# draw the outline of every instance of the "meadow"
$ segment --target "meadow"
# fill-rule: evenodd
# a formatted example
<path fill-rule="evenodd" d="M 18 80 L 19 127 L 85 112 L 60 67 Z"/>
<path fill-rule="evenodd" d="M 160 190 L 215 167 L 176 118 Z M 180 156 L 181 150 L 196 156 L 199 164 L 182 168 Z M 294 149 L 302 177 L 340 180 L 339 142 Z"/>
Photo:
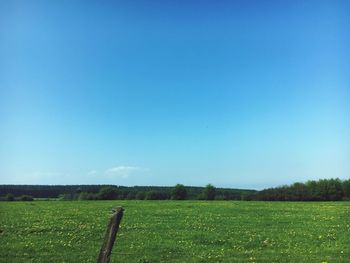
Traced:
<path fill-rule="evenodd" d="M 25 202 L 0 202 L 0 262 L 96 262 L 102 241 L 112 208 L 123 205 L 125 212 L 110 262 L 320 262 L 350 262 L 350 202 L 260 202 L 226 201 L 115 201 L 43 201 Z"/>

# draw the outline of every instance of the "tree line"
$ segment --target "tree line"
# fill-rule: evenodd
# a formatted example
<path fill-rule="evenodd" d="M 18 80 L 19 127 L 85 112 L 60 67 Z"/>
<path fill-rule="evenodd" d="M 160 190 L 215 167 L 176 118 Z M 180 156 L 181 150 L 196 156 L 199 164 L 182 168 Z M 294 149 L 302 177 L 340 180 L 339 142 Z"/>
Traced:
<path fill-rule="evenodd" d="M 173 189 L 169 189 L 166 191 L 162 190 L 158 190 L 138 191 L 137 192 L 129 191 L 128 193 L 121 191 L 117 188 L 112 186 L 102 187 L 98 193 L 94 193 L 82 192 L 78 193 L 74 196 L 63 196 L 64 199 L 69 200 L 73 199 L 84 200 L 111 200 L 124 199 L 131 200 L 135 199 L 138 200 L 186 200 L 190 199 L 187 188 L 181 184 L 177 184 Z M 215 200 L 216 196 L 216 189 L 213 185 L 209 184 L 199 193 L 196 199 L 207 200 Z"/>
<path fill-rule="evenodd" d="M 181 184 L 177 184 L 176 186 L 172 187 L 142 186 L 127 187 L 123 186 L 107 185 L 45 185 L 0 185 L 0 200 L 7 200 L 6 195 L 17 197 L 25 195 L 38 199 L 43 198 L 67 200 L 109 200 L 113 199 L 128 200 L 136 199 L 137 200 L 171 200 L 169 199 L 179 200 L 241 200 L 243 194 L 247 194 L 255 192 L 255 190 L 248 190 L 224 188 L 217 188 L 210 184 L 205 187 L 195 187 L 185 186 Z"/>
<path fill-rule="evenodd" d="M 244 200 L 271 201 L 331 201 L 350 200 L 350 179 L 346 180 L 334 179 L 321 179 L 317 181 L 313 180 L 302 183 L 298 182 L 291 185 L 282 186 L 278 187 L 265 189 L 254 193 L 250 193 L 243 196 Z"/>
<path fill-rule="evenodd" d="M 252 190 L 221 188 L 217 188 L 210 184 L 205 187 L 191 187 L 178 184 L 173 187 L 139 186 L 130 187 L 110 185 L 11 185 L 0 185 L 0 200 L 7 201 L 29 201 L 34 199 L 44 198 L 66 200 L 165 200 L 232 200 L 275 201 L 329 201 L 350 200 L 350 179 L 346 180 L 334 179 L 321 179 L 317 181 L 308 181 L 305 183 L 299 183 L 272 188 L 265 189 L 260 191 Z"/>

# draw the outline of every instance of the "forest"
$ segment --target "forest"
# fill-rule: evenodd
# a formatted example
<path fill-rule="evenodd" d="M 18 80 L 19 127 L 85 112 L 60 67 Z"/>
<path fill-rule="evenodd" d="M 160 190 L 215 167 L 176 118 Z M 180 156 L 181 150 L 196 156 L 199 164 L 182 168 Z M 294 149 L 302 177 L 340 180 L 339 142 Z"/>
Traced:
<path fill-rule="evenodd" d="M 334 179 L 321 179 L 317 181 L 308 181 L 305 183 L 298 182 L 294 184 L 265 189 L 260 191 L 243 189 L 217 188 L 210 184 L 205 187 L 195 187 L 178 184 L 173 187 L 147 186 L 135 186 L 131 187 L 110 185 L 0 185 L 0 200 L 5 201 L 30 201 L 34 199 L 84 200 L 172 200 L 235 200 L 258 201 L 329 201 L 350 200 L 350 179 L 346 180 Z"/>
<path fill-rule="evenodd" d="M 255 190 L 234 189 L 226 188 L 217 188 L 210 184 L 205 187 L 197 187 L 185 186 L 180 183 L 173 187 L 151 186 L 135 186 L 131 187 L 111 185 L 0 185 L 0 200 L 5 200 L 9 201 L 16 200 L 20 200 L 24 197 L 32 197 L 36 199 L 49 199 L 72 200 L 130 200 L 134 199 L 139 200 L 167 200 L 171 199 L 180 200 L 241 200 L 242 196 L 246 195 L 250 195 L 256 192 Z"/>
<path fill-rule="evenodd" d="M 265 189 L 247 196 L 247 198 L 252 200 L 273 201 L 331 201 L 350 200 L 350 179 L 346 180 L 334 179 L 321 179 L 317 181 L 313 180 L 303 183 L 299 183 L 299 182 L 289 185 L 273 188 Z"/>

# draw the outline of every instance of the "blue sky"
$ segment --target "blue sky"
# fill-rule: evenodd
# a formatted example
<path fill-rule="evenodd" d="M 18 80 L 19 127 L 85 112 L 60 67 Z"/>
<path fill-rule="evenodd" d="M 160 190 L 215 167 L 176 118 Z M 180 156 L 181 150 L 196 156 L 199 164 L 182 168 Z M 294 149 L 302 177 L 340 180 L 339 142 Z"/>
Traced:
<path fill-rule="evenodd" d="M 12 184 L 101 184 L 110 183 L 120 185 L 172 185 L 179 183 L 190 185 L 204 185 L 208 183 L 223 187 L 262 188 L 306 180 L 333 177 L 350 178 L 350 3 L 346 1 L 102 1 L 12 1 L 0 1 L 0 183 Z"/>

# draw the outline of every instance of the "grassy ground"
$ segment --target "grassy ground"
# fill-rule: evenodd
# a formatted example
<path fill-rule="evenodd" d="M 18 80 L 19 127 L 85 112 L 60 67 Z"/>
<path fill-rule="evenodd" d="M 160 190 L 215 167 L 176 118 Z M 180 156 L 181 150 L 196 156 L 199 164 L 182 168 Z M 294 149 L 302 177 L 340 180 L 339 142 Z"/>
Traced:
<path fill-rule="evenodd" d="M 276 202 L 238 202 L 170 201 L 77 201 L 73 202 L 61 201 L 37 201 L 33 202 L 0 202 L 0 262 L 96 262 L 111 208 L 121 205 L 126 209 L 112 257 L 111 262 L 289 262 L 350 262 L 350 202 L 306 203 Z"/>

